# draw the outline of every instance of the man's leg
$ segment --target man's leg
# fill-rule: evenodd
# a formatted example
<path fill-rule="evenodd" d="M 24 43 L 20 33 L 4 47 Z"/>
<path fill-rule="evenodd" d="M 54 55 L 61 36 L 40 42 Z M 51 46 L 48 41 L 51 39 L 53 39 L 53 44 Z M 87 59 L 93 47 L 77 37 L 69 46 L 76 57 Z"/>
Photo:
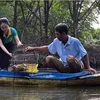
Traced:
<path fill-rule="evenodd" d="M 69 69 L 71 73 L 80 72 L 84 69 L 84 66 L 82 62 L 78 61 L 75 57 L 71 56 L 68 56 L 67 59 L 66 58 L 69 68 Z"/>
<path fill-rule="evenodd" d="M 57 70 L 62 73 L 68 73 L 69 72 L 69 68 L 68 67 L 64 67 L 64 66 L 60 60 L 55 57 L 51 56 L 47 56 L 46 59 L 47 66 L 53 67 Z"/>

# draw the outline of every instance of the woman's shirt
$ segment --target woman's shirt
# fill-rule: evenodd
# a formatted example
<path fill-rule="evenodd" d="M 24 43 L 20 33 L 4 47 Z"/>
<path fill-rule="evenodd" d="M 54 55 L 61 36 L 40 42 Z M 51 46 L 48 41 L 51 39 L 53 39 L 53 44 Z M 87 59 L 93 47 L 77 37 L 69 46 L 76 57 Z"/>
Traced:
<path fill-rule="evenodd" d="M 14 37 L 18 35 L 18 34 L 15 28 L 11 27 L 9 27 L 8 31 L 8 35 L 6 37 L 4 34 L 2 40 L 3 38 L 3 43 L 6 44 L 12 41 Z"/>

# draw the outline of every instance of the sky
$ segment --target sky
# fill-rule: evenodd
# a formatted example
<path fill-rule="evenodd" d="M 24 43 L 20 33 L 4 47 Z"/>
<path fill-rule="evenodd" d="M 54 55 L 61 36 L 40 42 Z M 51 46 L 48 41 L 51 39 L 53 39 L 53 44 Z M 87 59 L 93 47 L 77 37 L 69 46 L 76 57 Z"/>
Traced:
<path fill-rule="evenodd" d="M 97 23 L 93 22 L 92 25 L 93 23 L 92 27 L 95 29 L 100 28 L 100 16 L 99 14 L 97 19 L 99 23 Z"/>

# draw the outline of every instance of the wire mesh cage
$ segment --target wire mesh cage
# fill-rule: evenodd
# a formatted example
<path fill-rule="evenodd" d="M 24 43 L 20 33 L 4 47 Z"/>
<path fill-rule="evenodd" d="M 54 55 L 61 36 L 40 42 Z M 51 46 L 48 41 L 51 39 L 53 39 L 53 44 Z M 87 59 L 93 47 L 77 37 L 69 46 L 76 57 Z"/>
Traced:
<path fill-rule="evenodd" d="M 23 48 L 21 47 L 18 48 L 15 48 L 17 49 L 13 52 L 13 56 L 15 56 L 10 60 L 11 64 L 11 66 L 13 69 L 11 70 L 18 71 L 20 70 L 21 71 L 25 70 L 23 71 L 30 72 L 36 72 L 39 70 L 37 69 L 38 65 L 39 55 L 37 52 L 25 52 L 24 46 Z"/>

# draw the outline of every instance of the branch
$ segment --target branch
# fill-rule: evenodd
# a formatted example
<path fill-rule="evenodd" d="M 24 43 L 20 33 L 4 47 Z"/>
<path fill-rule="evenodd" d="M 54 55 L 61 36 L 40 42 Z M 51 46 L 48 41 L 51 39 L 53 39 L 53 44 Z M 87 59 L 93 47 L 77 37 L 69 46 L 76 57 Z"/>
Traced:
<path fill-rule="evenodd" d="M 65 1 L 68 3 L 68 7 L 70 12 L 70 15 L 73 21 L 73 16 L 71 8 L 71 3 L 70 2 L 72 1 L 67 0 L 69 1 Z"/>
<path fill-rule="evenodd" d="M 84 15 L 80 17 L 80 21 L 81 20 L 84 18 L 85 18 L 89 15 L 92 10 L 92 9 L 95 5 L 96 2 L 97 4 L 97 0 L 95 0 L 87 10 L 84 14 Z"/>

